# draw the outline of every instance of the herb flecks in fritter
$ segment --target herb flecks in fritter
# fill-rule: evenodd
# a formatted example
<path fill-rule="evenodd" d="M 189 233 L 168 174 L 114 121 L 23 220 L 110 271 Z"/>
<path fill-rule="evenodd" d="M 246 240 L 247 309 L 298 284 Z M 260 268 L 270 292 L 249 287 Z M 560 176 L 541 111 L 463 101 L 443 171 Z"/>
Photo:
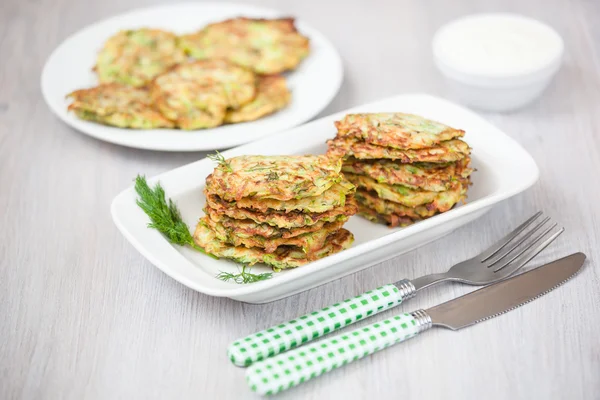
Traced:
<path fill-rule="evenodd" d="M 271 114 L 287 106 L 291 99 L 291 94 L 287 86 L 285 78 L 280 75 L 272 75 L 270 76 L 263 76 L 259 78 L 257 86 L 257 93 L 255 98 L 250 102 L 236 109 L 229 110 L 225 117 L 225 123 L 236 123 L 256 120 L 263 117 Z"/>
<path fill-rule="evenodd" d="M 107 125 L 125 128 L 141 129 L 168 128 L 173 127 L 173 123 L 162 115 L 153 107 L 148 91 L 144 88 L 136 88 L 116 83 L 104 84 L 93 88 L 74 91 L 67 96 L 73 100 L 68 109 L 76 114 L 79 118 Z"/>
<path fill-rule="evenodd" d="M 340 161 L 332 160 L 325 156 L 243 156 L 225 159 L 216 155 L 218 165 L 206 181 L 205 193 L 206 199 L 205 216 L 198 225 L 194 237 L 198 245 L 217 256 L 232 259 L 245 264 L 264 263 L 276 270 L 296 267 L 340 251 L 350 246 L 353 241 L 353 235 L 342 228 L 348 217 L 358 211 L 354 200 L 355 186 L 343 178 Z"/>
<path fill-rule="evenodd" d="M 443 142 L 464 136 L 464 131 L 455 129 L 435 121 L 411 114 L 399 113 L 365 113 L 363 114 L 348 114 L 341 120 L 335 122 L 339 137 L 353 137 L 375 145 L 399 149 L 415 149 L 431 147 Z"/>
<path fill-rule="evenodd" d="M 385 223 L 393 227 L 402 227 L 446 211 L 465 199 L 467 190 L 471 183 L 470 176 L 473 170 L 469 167 L 471 150 L 467 143 L 459 139 L 464 135 L 464 131 L 452 128 L 444 124 L 415 115 L 402 113 L 365 113 L 347 115 L 335 124 L 338 131 L 336 137 L 328 141 L 328 156 L 344 160 L 342 170 L 348 180 L 358 187 L 355 197 L 358 204 L 358 214 L 372 221 Z"/>
<path fill-rule="evenodd" d="M 186 56 L 183 50 L 177 45 L 178 39 L 173 33 L 160 30 L 143 28 L 144 29 L 121 31 L 109 38 L 98 54 L 95 70 L 101 83 L 119 83 L 134 86 L 144 86 L 156 76 L 166 71 L 174 65 L 186 61 Z"/>
<path fill-rule="evenodd" d="M 253 69 L 257 73 L 264 75 L 275 74 L 294 69 L 309 54 L 309 39 L 298 32 L 292 18 L 270 19 L 235 18 L 211 24 L 196 33 L 182 36 L 180 40 L 180 46 L 193 58 L 202 60 L 207 59 L 225 59 L 242 66 Z"/>

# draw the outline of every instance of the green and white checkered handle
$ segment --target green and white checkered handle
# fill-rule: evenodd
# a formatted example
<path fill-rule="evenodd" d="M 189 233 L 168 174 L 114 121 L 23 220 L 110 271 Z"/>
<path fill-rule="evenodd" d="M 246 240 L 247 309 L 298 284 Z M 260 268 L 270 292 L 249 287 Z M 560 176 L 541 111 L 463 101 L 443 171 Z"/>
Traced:
<path fill-rule="evenodd" d="M 313 343 L 256 363 L 249 367 L 246 373 L 246 380 L 252 391 L 256 392 L 261 395 L 270 395 L 275 394 L 321 375 L 325 373 L 412 337 L 421 332 L 431 327 L 431 319 L 424 311 L 420 310 L 409 314 L 403 314 L 345 333 Z"/>
<path fill-rule="evenodd" d="M 277 325 L 233 342 L 228 349 L 228 357 L 236 366 L 248 366 L 253 363 L 284 352 L 365 318 L 398 305 L 405 299 L 411 297 L 415 292 L 413 284 L 407 280 L 386 285 L 322 309 L 302 316 L 294 320 Z"/>

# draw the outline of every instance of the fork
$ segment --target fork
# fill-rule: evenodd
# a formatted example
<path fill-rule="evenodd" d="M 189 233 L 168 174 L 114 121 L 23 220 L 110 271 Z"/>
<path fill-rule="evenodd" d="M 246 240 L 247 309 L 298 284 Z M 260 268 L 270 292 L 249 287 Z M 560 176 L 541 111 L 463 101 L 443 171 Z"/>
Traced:
<path fill-rule="evenodd" d="M 418 291 L 442 282 L 453 281 L 476 286 L 488 285 L 508 278 L 525 265 L 551 243 L 565 230 L 561 227 L 556 229 L 558 223 L 548 224 L 550 218 L 546 217 L 541 220 L 542 212 L 538 212 L 485 251 L 467 260 L 452 266 L 447 272 L 428 275 L 411 280 L 405 279 L 381 287 L 305 315 L 291 321 L 277 325 L 233 342 L 228 349 L 228 357 L 236 366 L 248 366 L 253 363 L 286 351 L 346 326 L 396 306 L 416 295 Z"/>

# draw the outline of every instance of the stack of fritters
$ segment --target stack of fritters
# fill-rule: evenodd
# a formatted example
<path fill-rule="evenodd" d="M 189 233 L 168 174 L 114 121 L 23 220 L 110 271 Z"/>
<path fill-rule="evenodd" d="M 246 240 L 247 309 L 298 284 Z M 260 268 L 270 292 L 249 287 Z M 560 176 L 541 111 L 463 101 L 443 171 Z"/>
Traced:
<path fill-rule="evenodd" d="M 341 227 L 358 209 L 354 199 L 355 187 L 341 175 L 341 161 L 321 156 L 243 156 L 221 161 L 212 174 L 207 177 L 205 191 L 206 200 L 205 215 L 198 224 L 194 236 L 196 243 L 209 253 L 219 257 L 229 258 L 245 264 L 266 263 L 276 270 L 296 267 L 348 248 L 353 243 L 353 235 Z"/>
<path fill-rule="evenodd" d="M 360 215 L 373 221 L 386 223 L 391 226 L 405 226 L 448 210 L 465 198 L 470 182 L 470 148 L 461 138 L 465 132 L 415 115 L 399 113 L 378 113 L 374 114 L 350 114 L 335 123 L 338 132 L 335 138 L 328 141 L 328 155 L 343 159 L 343 175 L 357 187 L 356 197 Z"/>
<path fill-rule="evenodd" d="M 173 127 L 188 130 L 214 127 L 227 123 L 236 123 L 255 120 L 278 111 L 289 104 L 291 95 L 282 72 L 294 69 L 309 54 L 309 40 L 297 31 L 292 18 L 267 20 L 263 19 L 235 18 L 208 25 L 194 34 L 179 36 L 162 30 L 146 28 L 121 31 L 109 38 L 99 53 L 95 69 L 100 85 L 94 88 L 78 90 L 68 95 L 75 100 L 69 107 L 79 118 L 122 128 L 141 128 L 145 129 Z"/>

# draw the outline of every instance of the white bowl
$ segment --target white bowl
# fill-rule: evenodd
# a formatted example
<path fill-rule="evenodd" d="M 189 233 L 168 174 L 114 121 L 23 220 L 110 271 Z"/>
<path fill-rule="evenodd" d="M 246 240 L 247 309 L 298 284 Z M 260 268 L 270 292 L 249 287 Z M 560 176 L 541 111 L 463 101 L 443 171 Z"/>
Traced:
<path fill-rule="evenodd" d="M 236 272 L 240 266 L 228 260 L 216 260 L 198 252 L 170 244 L 160 233 L 147 227 L 148 218 L 135 202 L 137 195 L 131 186 L 113 199 L 111 208 L 113 219 L 117 227 L 136 249 L 152 263 L 168 275 L 190 288 L 209 295 L 229 298 L 250 303 L 263 303 L 286 297 L 369 267 L 428 243 L 483 215 L 496 204 L 527 189 L 537 180 L 539 171 L 534 161 L 523 148 L 507 135 L 474 113 L 442 99 L 420 94 L 405 94 L 350 109 L 227 151 L 222 154 L 227 158 L 245 154 L 320 154 L 326 151 L 325 140 L 335 137 L 336 131 L 333 123 L 348 113 L 363 112 L 405 112 L 418 114 L 466 131 L 465 139 L 472 148 L 472 162 L 477 171 L 472 174 L 473 184 L 469 190 L 467 203 L 459 205 L 448 211 L 405 228 L 391 228 L 370 222 L 358 216 L 353 216 L 345 227 L 355 234 L 355 242 L 351 248 L 301 267 L 275 273 L 272 279 L 245 285 L 222 281 L 214 277 L 221 271 Z M 183 220 L 192 228 L 203 214 L 205 199 L 203 192 L 205 177 L 214 170 L 214 163 L 207 158 L 148 179 L 149 185 L 160 181 L 168 196 L 178 204 Z M 397 263 L 396 280 L 405 277 L 402 263 Z M 254 273 L 271 271 L 265 266 L 253 266 Z M 473 224 L 470 229 L 485 230 L 485 226 Z"/>
<path fill-rule="evenodd" d="M 453 94 L 461 101 L 476 108 L 494 111 L 510 111 L 525 106 L 540 96 L 561 66 L 564 52 L 564 43 L 558 33 L 550 27 L 536 20 L 518 15 L 499 13 L 472 15 L 455 20 L 441 27 L 436 33 L 432 42 L 432 49 L 435 64 L 446 78 Z"/>

